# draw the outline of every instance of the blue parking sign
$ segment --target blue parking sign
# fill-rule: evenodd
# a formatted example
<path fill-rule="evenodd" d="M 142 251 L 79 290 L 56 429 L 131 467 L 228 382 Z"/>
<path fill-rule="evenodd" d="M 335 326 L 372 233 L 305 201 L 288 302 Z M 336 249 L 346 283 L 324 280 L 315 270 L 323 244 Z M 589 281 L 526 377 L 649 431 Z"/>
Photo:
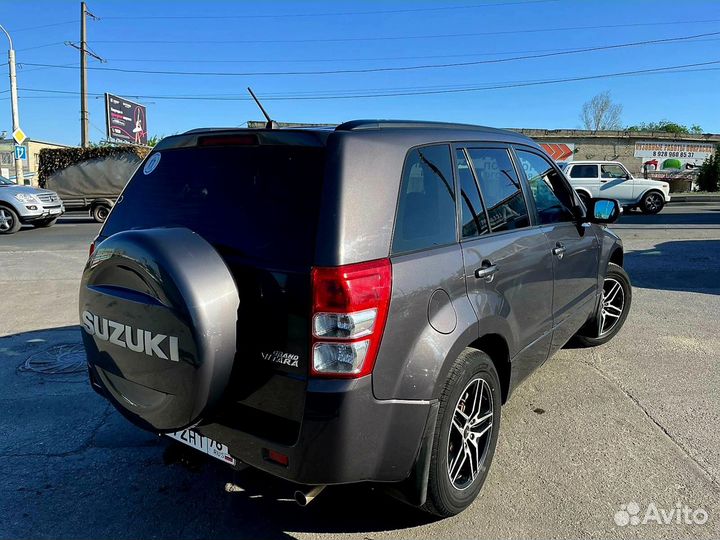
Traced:
<path fill-rule="evenodd" d="M 15 159 L 27 160 L 27 147 L 22 145 L 15 145 L 14 148 L 14 155 Z"/>

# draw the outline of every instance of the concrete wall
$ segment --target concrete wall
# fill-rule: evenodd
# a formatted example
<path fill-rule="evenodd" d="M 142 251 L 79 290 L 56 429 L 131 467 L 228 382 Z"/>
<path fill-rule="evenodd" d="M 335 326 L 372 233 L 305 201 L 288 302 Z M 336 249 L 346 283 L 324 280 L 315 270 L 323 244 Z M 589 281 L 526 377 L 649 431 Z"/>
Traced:
<path fill-rule="evenodd" d="M 672 191 L 684 191 L 689 189 L 697 174 L 697 166 L 702 163 L 702 159 L 681 160 L 683 167 L 679 170 L 653 170 L 649 166 L 646 171 L 642 164 L 653 158 L 635 156 L 636 142 L 704 144 L 717 145 L 720 141 L 720 135 L 713 134 L 691 135 L 682 135 L 660 132 L 643 132 L 611 131 L 595 132 L 583 130 L 552 130 L 530 129 L 513 129 L 530 137 L 539 143 L 559 143 L 574 146 L 572 160 L 610 160 L 622 162 L 634 176 L 643 176 L 670 181 Z M 657 158 L 661 162 L 666 158 Z"/>

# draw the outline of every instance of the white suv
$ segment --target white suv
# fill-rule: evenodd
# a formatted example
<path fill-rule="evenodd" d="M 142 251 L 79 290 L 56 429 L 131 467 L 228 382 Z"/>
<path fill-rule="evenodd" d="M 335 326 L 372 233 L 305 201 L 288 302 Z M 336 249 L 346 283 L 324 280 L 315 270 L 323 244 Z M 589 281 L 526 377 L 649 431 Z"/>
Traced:
<path fill-rule="evenodd" d="M 657 214 L 670 199 L 668 183 L 649 179 L 634 178 L 620 162 L 612 161 L 573 161 L 558 163 L 579 195 L 585 203 L 591 198 L 608 198 L 617 199 L 621 205 L 631 208 L 639 207 L 645 214 Z"/>

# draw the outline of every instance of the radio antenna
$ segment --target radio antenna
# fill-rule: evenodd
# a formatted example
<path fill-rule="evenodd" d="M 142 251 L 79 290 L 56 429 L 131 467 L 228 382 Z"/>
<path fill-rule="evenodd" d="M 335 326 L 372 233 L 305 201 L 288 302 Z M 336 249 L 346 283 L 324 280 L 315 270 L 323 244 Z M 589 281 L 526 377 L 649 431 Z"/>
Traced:
<path fill-rule="evenodd" d="M 278 124 L 274 121 L 271 118 L 253 91 L 249 86 L 247 89 L 265 117 L 266 121 L 265 129 L 278 129 Z"/>

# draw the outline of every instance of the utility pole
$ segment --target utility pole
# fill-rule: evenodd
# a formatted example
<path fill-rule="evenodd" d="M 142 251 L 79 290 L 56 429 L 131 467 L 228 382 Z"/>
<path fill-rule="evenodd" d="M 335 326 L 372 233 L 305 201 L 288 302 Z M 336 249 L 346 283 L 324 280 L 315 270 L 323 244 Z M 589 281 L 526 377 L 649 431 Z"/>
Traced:
<path fill-rule="evenodd" d="M 8 60 L 9 68 L 11 99 L 12 122 L 13 128 L 13 133 L 20 128 L 19 121 L 19 116 L 17 94 L 16 67 L 15 54 L 12 40 L 6 29 L 0 24 L 0 28 L 4 32 L 9 42 Z M 16 183 L 19 185 L 25 184 L 22 159 L 15 157 L 15 163 Z"/>
<path fill-rule="evenodd" d="M 66 41 L 65 44 L 79 50 L 80 52 L 80 68 L 81 78 L 80 82 L 81 98 L 81 143 L 82 147 L 89 147 L 89 118 L 87 94 L 87 56 L 89 55 L 103 63 L 106 61 L 88 49 L 87 45 L 86 20 L 88 16 L 94 20 L 98 20 L 98 18 L 87 10 L 86 2 L 81 2 L 81 14 L 80 43 L 76 44 L 72 42 Z"/>
<path fill-rule="evenodd" d="M 89 147 L 89 119 L 87 97 L 87 59 L 86 50 L 87 46 L 86 25 L 86 17 L 87 11 L 86 4 L 83 0 L 81 3 L 81 28 L 80 47 L 81 79 L 80 85 L 81 93 L 81 143 L 82 147 Z"/>

